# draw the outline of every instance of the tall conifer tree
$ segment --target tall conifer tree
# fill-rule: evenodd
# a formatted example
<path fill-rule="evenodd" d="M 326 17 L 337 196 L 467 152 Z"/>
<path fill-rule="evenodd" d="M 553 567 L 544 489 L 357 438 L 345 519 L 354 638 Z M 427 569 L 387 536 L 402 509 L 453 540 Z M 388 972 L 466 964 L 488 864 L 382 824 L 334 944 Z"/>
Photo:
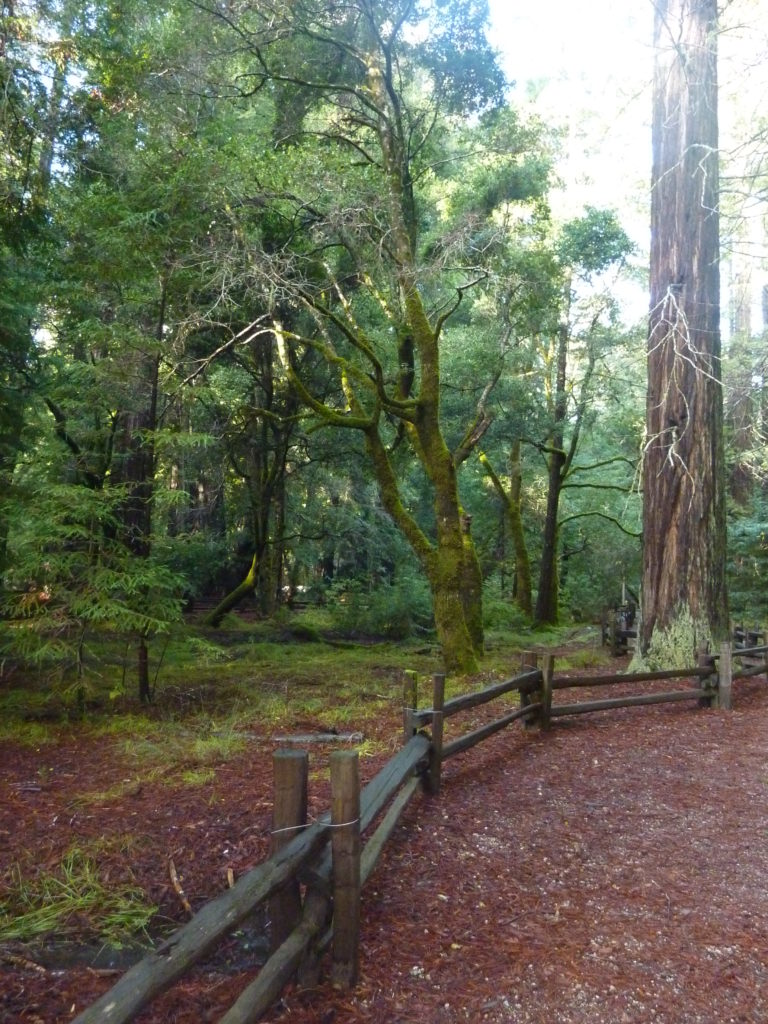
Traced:
<path fill-rule="evenodd" d="M 717 70 L 717 6 L 714 0 L 662 0 L 656 5 L 653 139 L 651 283 L 648 355 L 647 434 L 644 463 L 644 541 L 641 650 L 652 657 L 655 650 L 689 662 L 696 648 L 725 634 L 728 622 L 725 570 L 725 504 L 720 343 Z"/>

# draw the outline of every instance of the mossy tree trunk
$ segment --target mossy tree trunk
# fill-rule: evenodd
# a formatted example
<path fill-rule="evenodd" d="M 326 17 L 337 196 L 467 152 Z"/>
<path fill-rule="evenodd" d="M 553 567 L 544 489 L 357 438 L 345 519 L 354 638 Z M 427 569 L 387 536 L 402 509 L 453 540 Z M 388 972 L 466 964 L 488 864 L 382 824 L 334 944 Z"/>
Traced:
<path fill-rule="evenodd" d="M 446 670 L 450 672 L 466 673 L 475 671 L 483 647 L 481 586 L 479 566 L 468 529 L 468 521 L 463 515 L 459 500 L 455 468 L 450 452 L 442 445 L 441 465 L 442 475 L 434 464 L 429 467 L 433 478 L 436 538 L 433 544 L 404 506 L 390 456 L 382 440 L 378 426 L 374 423 L 366 432 L 367 445 L 378 483 L 383 505 L 409 542 L 428 580 L 433 600 L 435 624 Z"/>
<path fill-rule="evenodd" d="M 365 189 L 353 195 L 337 194 L 326 207 L 313 201 L 298 205 L 296 224 L 304 223 L 303 210 L 312 207 L 311 232 L 304 240 L 312 256 L 305 281 L 297 282 L 295 262 L 286 266 L 280 283 L 309 315 L 295 317 L 287 302 L 274 314 L 273 333 L 287 375 L 303 403 L 326 427 L 361 430 L 375 471 L 382 503 L 411 545 L 429 582 L 446 671 L 472 672 L 482 647 L 481 573 L 466 517 L 459 498 L 458 470 L 489 424 L 480 401 L 474 420 L 455 451 L 447 444 L 440 420 L 440 350 L 442 329 L 471 285 L 474 271 L 449 271 L 439 278 L 425 273 L 425 253 L 419 247 L 420 213 L 411 161 L 423 161 L 427 141 L 440 116 L 439 88 L 430 109 L 428 91 L 415 98 L 406 87 L 409 43 L 401 37 L 416 7 L 405 5 L 396 16 L 384 5 L 351 3 L 342 17 L 316 8 L 316 19 L 325 31 L 310 30 L 289 4 L 268 27 L 273 34 L 281 17 L 285 39 L 296 35 L 317 57 L 323 52 L 323 67 L 337 69 L 327 84 L 309 70 L 288 72 L 279 50 L 258 52 L 264 79 L 289 84 L 313 99 L 301 108 L 307 112 L 318 97 L 324 105 L 339 99 L 328 141 L 340 143 L 328 171 L 335 180 L 339 169 L 366 164 Z M 418 465 L 431 491 L 433 517 L 428 527 L 421 528 L 403 501 L 392 452 L 402 459 L 407 449 L 413 466 Z M 323 356 L 337 386 L 333 393 L 301 371 L 301 353 L 309 350 Z M 477 36 L 483 66 L 493 72 L 493 57 Z M 462 6 L 460 22 L 473 32 L 475 14 Z M 452 296 L 440 294 L 442 281 L 452 282 Z M 358 188 L 356 169 L 348 184 Z"/>
<path fill-rule="evenodd" d="M 206 615 L 203 620 L 204 625 L 217 628 L 226 614 L 255 592 L 257 583 L 257 577 L 259 562 L 259 553 L 255 552 L 248 571 L 242 582 L 224 597 L 215 608 Z"/>
<path fill-rule="evenodd" d="M 397 81 L 390 58 L 379 69 L 371 69 L 368 83 L 379 113 L 378 126 L 379 142 L 389 187 L 388 196 L 394 269 L 400 292 L 399 376 L 395 401 L 400 404 L 403 428 L 432 488 L 436 542 L 426 550 L 421 539 L 413 543 L 413 529 L 404 529 L 424 567 L 432 593 L 436 626 L 447 671 L 474 672 L 484 644 L 482 617 L 482 576 L 469 529 L 470 521 L 464 514 L 458 494 L 457 465 L 480 439 L 487 424 L 483 409 L 467 432 L 456 454 L 451 452 L 443 435 L 440 417 L 441 378 L 440 339 L 447 313 L 431 323 L 426 311 L 419 286 L 416 252 L 417 227 L 413 189 L 402 111 L 397 96 Z M 396 522 L 403 503 L 387 497 L 397 485 L 394 474 L 378 472 L 382 460 L 374 460 L 382 496 Z M 420 372 L 414 404 L 410 404 L 416 361 Z"/>
<path fill-rule="evenodd" d="M 647 438 L 644 455 L 644 536 L 640 647 L 645 656 L 672 634 L 679 635 L 691 660 L 703 643 L 722 640 L 728 631 L 728 605 L 725 576 L 726 530 L 719 301 L 718 142 L 716 45 L 717 11 L 715 0 L 663 0 L 656 6 L 655 27 L 656 58 L 653 115 L 653 167 L 650 313 L 648 351 Z"/>

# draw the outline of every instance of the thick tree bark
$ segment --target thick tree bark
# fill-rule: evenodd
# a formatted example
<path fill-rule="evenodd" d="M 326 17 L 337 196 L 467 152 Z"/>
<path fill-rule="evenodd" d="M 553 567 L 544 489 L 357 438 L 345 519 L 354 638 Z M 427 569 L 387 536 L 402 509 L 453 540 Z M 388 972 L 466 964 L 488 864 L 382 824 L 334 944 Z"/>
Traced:
<path fill-rule="evenodd" d="M 716 0 L 662 0 L 656 6 L 655 28 L 656 66 L 654 82 L 651 277 L 648 355 L 647 434 L 644 462 L 644 540 L 640 651 L 645 654 L 683 632 L 688 639 L 676 642 L 692 648 L 727 635 L 728 609 L 725 575 L 725 502 L 719 319 L 718 140 L 716 50 Z M 680 652 L 690 658 L 695 650 Z"/>

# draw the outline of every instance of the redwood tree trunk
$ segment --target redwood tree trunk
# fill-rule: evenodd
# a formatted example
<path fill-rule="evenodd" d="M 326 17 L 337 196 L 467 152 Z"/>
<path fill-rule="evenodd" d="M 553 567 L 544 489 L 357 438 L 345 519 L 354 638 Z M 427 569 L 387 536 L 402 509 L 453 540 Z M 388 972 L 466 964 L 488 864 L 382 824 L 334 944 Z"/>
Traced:
<path fill-rule="evenodd" d="M 674 638 L 685 634 L 683 655 L 693 656 L 695 647 L 727 635 L 728 613 L 725 573 L 725 506 L 719 318 L 718 135 L 716 45 L 716 0 L 662 0 L 656 5 L 655 28 L 656 64 L 654 83 L 651 278 L 648 354 L 647 435 L 644 462 L 644 538 L 640 644 L 643 655 Z"/>

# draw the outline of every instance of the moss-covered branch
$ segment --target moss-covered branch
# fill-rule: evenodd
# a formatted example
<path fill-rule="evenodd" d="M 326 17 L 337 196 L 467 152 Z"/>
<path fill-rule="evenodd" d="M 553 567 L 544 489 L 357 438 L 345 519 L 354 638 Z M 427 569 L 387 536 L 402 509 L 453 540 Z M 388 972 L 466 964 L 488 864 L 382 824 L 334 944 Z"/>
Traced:
<path fill-rule="evenodd" d="M 389 455 L 376 426 L 372 426 L 365 432 L 366 446 L 371 458 L 383 505 L 398 527 L 403 533 L 421 562 L 426 567 L 434 555 L 434 548 L 426 535 L 402 503 L 397 479 Z"/>
<path fill-rule="evenodd" d="M 458 467 L 467 459 L 479 443 L 491 425 L 492 417 L 487 411 L 487 400 L 500 375 L 500 370 L 486 386 L 478 402 L 475 418 L 469 426 L 462 440 L 453 453 L 454 464 Z"/>
<path fill-rule="evenodd" d="M 243 581 L 221 600 L 219 604 L 204 617 L 203 624 L 214 628 L 219 626 L 224 616 L 246 598 L 255 592 L 257 582 L 258 566 L 259 562 L 258 553 L 254 553 L 250 568 Z"/>

